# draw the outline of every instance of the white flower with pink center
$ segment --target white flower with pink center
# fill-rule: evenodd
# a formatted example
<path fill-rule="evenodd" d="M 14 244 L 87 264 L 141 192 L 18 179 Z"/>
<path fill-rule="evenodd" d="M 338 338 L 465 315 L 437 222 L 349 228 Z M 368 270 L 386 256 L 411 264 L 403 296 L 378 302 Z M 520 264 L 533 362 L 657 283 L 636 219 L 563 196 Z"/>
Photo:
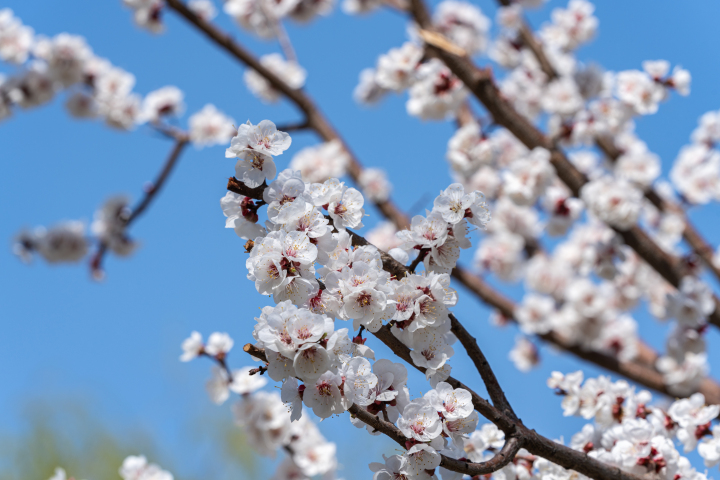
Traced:
<path fill-rule="evenodd" d="M 440 412 L 446 420 L 455 420 L 468 417 L 474 410 L 471 394 L 467 390 L 461 389 L 454 389 L 448 383 L 440 382 L 436 387 L 425 395 L 425 396 L 436 411 Z"/>
<path fill-rule="evenodd" d="M 343 404 L 343 398 L 339 387 L 343 381 L 338 375 L 328 371 L 324 373 L 312 384 L 307 384 L 303 394 L 303 401 L 305 405 L 312 409 L 314 414 L 321 418 L 327 418 L 334 414 L 340 414 L 347 409 Z"/>
<path fill-rule="evenodd" d="M 440 435 L 442 431 L 442 426 L 440 418 L 436 410 L 427 398 L 422 397 L 414 400 L 409 403 L 402 412 L 402 416 L 397 423 L 398 427 L 406 437 L 414 439 L 421 442 L 427 442 Z"/>

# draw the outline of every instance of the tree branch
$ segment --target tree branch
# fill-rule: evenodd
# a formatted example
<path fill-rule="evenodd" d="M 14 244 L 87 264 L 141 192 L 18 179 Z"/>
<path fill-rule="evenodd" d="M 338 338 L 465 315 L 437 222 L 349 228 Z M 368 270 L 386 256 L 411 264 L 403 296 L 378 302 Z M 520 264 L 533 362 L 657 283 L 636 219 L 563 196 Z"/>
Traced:
<path fill-rule="evenodd" d="M 177 163 L 182 152 L 188 143 L 189 139 L 185 136 L 177 139 L 175 144 L 169 155 L 158 176 L 152 186 L 147 190 L 145 195 L 136 207 L 134 208 L 127 221 L 127 227 L 141 215 L 154 200 L 166 182 Z"/>
<path fill-rule="evenodd" d="M 359 177 L 363 170 L 362 166 L 347 144 L 340 136 L 304 90 L 292 88 L 271 71 L 263 66 L 255 57 L 236 42 L 228 35 L 209 22 L 197 16 L 186 6 L 182 0 L 166 0 L 166 4 L 202 32 L 212 41 L 242 63 L 254 70 L 268 81 L 272 87 L 282 94 L 304 113 L 308 126 L 324 141 L 339 140 L 350 157 L 348 168 L 348 173 L 355 183 L 359 183 Z M 390 201 L 376 202 L 377 207 L 384 216 L 401 228 L 409 227 L 409 219 Z"/>
<path fill-rule="evenodd" d="M 175 138 L 175 143 L 154 183 L 147 189 L 143 197 L 127 218 L 125 222 L 125 228 L 129 227 L 150 205 L 161 190 L 178 161 L 182 152 L 189 141 L 188 136 L 184 133 L 173 132 L 172 134 L 165 130 L 159 130 L 166 134 Z M 103 242 L 101 242 L 98 249 L 92 257 L 90 263 L 93 275 L 101 277 L 103 260 L 107 252 L 107 245 Z"/>
<path fill-rule="evenodd" d="M 628 379 L 671 397 L 675 397 L 674 393 L 670 392 L 664 383 L 662 375 L 654 368 L 658 355 L 646 344 L 638 342 L 638 361 L 620 361 L 615 357 L 599 352 L 587 350 L 566 340 L 555 332 L 550 332 L 538 337 L 584 360 L 623 376 Z M 459 265 L 452 270 L 452 276 L 481 300 L 498 311 L 509 320 L 516 322 L 515 313 L 516 306 L 513 301 L 494 289 L 478 276 L 472 274 Z M 408 273 L 408 268 L 398 262 L 386 252 L 378 249 L 383 263 L 383 269 L 389 272 L 395 279 L 403 279 Z M 709 403 L 720 404 L 720 384 L 707 377 L 701 383 L 697 391 L 704 394 Z M 255 199 L 262 199 L 263 186 L 252 189 L 231 176 L 228 183 L 228 190 Z M 414 366 L 408 349 L 388 331 L 388 335 L 382 335 L 381 341 L 387 345 L 394 343 L 393 352 Z M 354 247 L 371 245 L 365 238 L 348 229 Z M 426 370 L 418 368 L 422 373 Z M 454 328 L 452 332 L 458 335 Z M 406 351 L 403 357 L 403 347 Z"/>
<path fill-rule="evenodd" d="M 179 13 L 214 42 L 244 64 L 254 69 L 268 80 L 270 84 L 281 92 L 301 110 L 306 114 L 306 124 L 326 140 L 340 139 L 316 108 L 310 98 L 301 90 L 290 89 L 284 82 L 271 72 L 263 67 L 253 56 L 237 44 L 231 37 L 197 16 L 187 8 L 181 0 L 168 0 L 168 5 Z M 399 228 L 406 228 L 409 224 L 408 218 L 390 202 L 386 201 L 377 203 L 378 208 L 383 215 L 390 220 Z M 491 300 L 499 298 L 494 292 L 477 277 L 472 282 L 477 288 L 470 288 L 476 295 L 496 308 L 507 311 L 506 305 Z M 247 191 L 245 185 L 231 178 L 227 189 L 252 198 L 262 199 L 261 193 Z M 351 153 L 351 167 L 348 172 L 357 181 L 362 168 L 356 158 Z M 642 384 L 642 379 L 628 377 Z M 628 372 L 618 371 L 618 373 L 628 376 Z M 454 272 L 454 277 L 458 279 L 457 268 Z M 508 317 L 513 318 L 511 309 Z M 462 277 L 467 278 L 467 274 Z"/>
<path fill-rule="evenodd" d="M 478 69 L 468 57 L 458 55 L 428 43 L 425 48 L 442 61 L 466 86 L 485 107 L 492 116 L 495 122 L 504 127 L 509 131 L 528 148 L 543 147 L 551 153 L 550 161 L 560 179 L 568 186 L 575 196 L 579 195 L 581 188 L 588 182 L 585 177 L 551 141 L 526 118 L 519 113 L 504 97 L 495 84 L 490 69 Z M 682 278 L 688 273 L 679 260 L 662 249 L 639 227 L 636 225 L 626 231 L 612 227 L 637 254 L 673 286 L 678 287 Z M 425 30 L 434 32 L 428 13 L 422 0 L 411 0 L 411 12 L 417 23 Z M 716 307 L 709 319 L 715 326 L 720 326 L 720 300 L 714 295 Z"/>
<path fill-rule="evenodd" d="M 498 470 L 510 463 L 522 446 L 522 437 L 512 436 L 507 439 L 502 449 L 489 461 L 478 463 L 466 462 L 441 455 L 441 467 L 471 476 L 488 474 Z M 347 409 L 350 414 L 375 430 L 381 432 L 406 449 L 408 438 L 392 423 L 368 412 L 365 408 L 353 404 Z M 243 347 L 244 351 L 253 357 L 267 363 L 267 358 L 264 350 L 248 343 Z"/>

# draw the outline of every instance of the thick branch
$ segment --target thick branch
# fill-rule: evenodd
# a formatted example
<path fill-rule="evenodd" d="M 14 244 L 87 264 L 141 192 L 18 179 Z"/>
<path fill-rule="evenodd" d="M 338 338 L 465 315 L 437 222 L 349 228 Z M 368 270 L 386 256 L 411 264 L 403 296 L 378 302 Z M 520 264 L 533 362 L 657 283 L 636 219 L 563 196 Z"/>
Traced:
<path fill-rule="evenodd" d="M 510 417 L 517 420 L 517 417 L 505 395 L 492 369 L 482 351 L 479 347 L 476 340 L 464 327 L 453 314 L 450 314 L 451 325 L 451 329 L 465 349 L 482 378 L 494 405 Z"/>
<path fill-rule="evenodd" d="M 568 186 L 575 196 L 579 195 L 581 188 L 587 183 L 587 179 L 549 139 L 507 101 L 496 86 L 489 69 L 479 69 L 466 57 L 461 57 L 443 49 L 427 44 L 426 49 L 442 60 L 448 67 L 468 88 L 486 108 L 496 123 L 504 127 L 526 146 L 531 149 L 537 147 L 546 148 L 551 154 L 550 161 L 560 179 Z M 687 273 L 681 262 L 658 246 L 643 230 L 636 225 L 627 231 L 612 227 L 637 254 L 673 286 L 678 287 L 683 276 Z M 432 31 L 428 13 L 422 0 L 411 0 L 411 11 L 415 19 L 422 28 Z M 715 297 L 716 310 L 710 316 L 710 322 L 720 327 L 720 301 Z"/>

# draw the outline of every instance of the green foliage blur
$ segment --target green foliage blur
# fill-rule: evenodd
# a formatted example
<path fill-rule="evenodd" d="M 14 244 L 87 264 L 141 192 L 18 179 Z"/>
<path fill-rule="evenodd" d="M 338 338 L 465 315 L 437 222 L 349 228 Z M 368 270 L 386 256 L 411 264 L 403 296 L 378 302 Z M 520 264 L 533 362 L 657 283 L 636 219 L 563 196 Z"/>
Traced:
<path fill-rule="evenodd" d="M 190 441 L 197 444 L 199 464 L 193 465 L 174 457 L 172 452 L 161 450 L 149 433 L 141 430 L 115 432 L 96 417 L 81 401 L 54 401 L 53 403 L 43 402 L 31 402 L 25 405 L 20 416 L 22 427 L 18 433 L 0 432 L 0 480 L 47 480 L 53 475 L 57 467 L 61 467 L 67 472 L 68 478 L 73 477 L 77 480 L 120 480 L 118 470 L 124 459 L 129 455 L 143 454 L 152 462 L 171 472 L 176 480 L 191 480 L 198 478 L 219 480 L 226 479 L 256 478 L 257 466 L 242 430 L 236 427 L 224 417 L 231 414 L 226 409 L 209 418 L 200 418 L 190 423 Z M 198 472 L 185 475 L 177 469 L 180 462 L 183 471 Z"/>

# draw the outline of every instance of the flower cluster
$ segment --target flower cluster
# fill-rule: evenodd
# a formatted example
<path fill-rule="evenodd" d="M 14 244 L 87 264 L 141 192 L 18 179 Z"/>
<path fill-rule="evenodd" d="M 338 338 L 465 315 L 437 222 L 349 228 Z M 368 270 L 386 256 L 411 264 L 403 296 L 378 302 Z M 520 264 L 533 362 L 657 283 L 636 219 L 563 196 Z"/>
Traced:
<path fill-rule="evenodd" d="M 563 397 L 562 405 L 565 416 L 577 415 L 589 420 L 593 418 L 594 423 L 585 425 L 581 431 L 572 437 L 569 447 L 586 453 L 590 456 L 634 474 L 650 478 L 706 480 L 706 474 L 696 471 L 691 465 L 689 460 L 680 453 L 679 445 L 685 454 L 697 449 L 708 467 L 718 464 L 716 427 L 712 427 L 711 422 L 720 414 L 720 405 L 705 405 L 705 397 L 698 392 L 689 398 L 677 400 L 666 409 L 651 405 L 652 395 L 647 391 L 637 391 L 625 381 L 612 382 L 606 377 L 591 378 L 584 382 L 580 371 L 565 375 L 555 371 L 546 384 Z"/>
<path fill-rule="evenodd" d="M 374 103 L 388 92 L 402 93 L 405 89 L 409 91 L 407 110 L 409 114 L 424 119 L 440 120 L 455 116 L 467 97 L 467 90 L 460 80 L 439 60 L 424 58 L 422 46 L 413 41 L 392 49 L 378 58 L 376 68 L 363 71 L 355 91 L 356 101 L 369 104 Z M 487 47 L 490 22 L 477 7 L 467 2 L 454 0 L 445 0 L 438 5 L 433 18 L 433 26 L 457 48 L 471 55 L 482 53 Z M 416 26 L 412 25 L 411 30 L 415 32 Z"/>
<path fill-rule="evenodd" d="M 130 130 L 143 123 L 159 124 L 167 118 L 180 116 L 184 112 L 183 93 L 177 87 L 167 86 L 149 93 L 144 98 L 134 92 L 135 76 L 94 53 L 83 37 L 62 32 L 51 39 L 34 33 L 31 27 L 24 26 L 9 8 L 0 11 L 0 59 L 25 68 L 9 78 L 0 77 L 0 120 L 11 115 L 14 107 L 26 109 L 47 104 L 62 90 L 69 92 L 65 105 L 71 116 L 80 119 L 100 119 L 109 126 L 121 130 Z M 235 133 L 231 126 L 234 122 L 211 105 L 207 106 L 189 119 L 189 138 L 198 146 L 226 143 Z M 150 23 L 163 3 L 159 0 L 125 0 L 126 4 L 135 9 L 138 23 Z"/>
<path fill-rule="evenodd" d="M 271 361 L 265 370 L 248 366 L 238 369 L 231 369 L 228 365 L 228 355 L 235 343 L 227 333 L 216 332 L 211 334 L 205 343 L 200 332 L 193 332 L 182 344 L 183 353 L 179 360 L 186 362 L 201 356 L 211 358 L 216 364 L 212 369 L 212 377 L 207 383 L 207 391 L 210 398 L 215 404 L 221 404 L 228 400 L 231 391 L 240 396 L 240 401 L 232 406 L 237 425 L 243 428 L 253 449 L 261 455 L 274 457 L 281 448 L 290 454 L 278 467 L 277 478 L 308 478 L 318 475 L 332 474 L 337 465 L 335 444 L 326 441 L 312 421 L 302 414 L 302 405 L 293 406 L 292 414 L 284 402 L 288 387 L 283 386 L 282 396 L 276 392 L 258 391 L 268 382 L 262 374 L 267 372 L 272 379 L 283 378 L 283 371 L 289 366 Z M 275 358 L 271 349 L 265 349 L 269 360 Z M 296 370 L 301 371 L 308 366 L 306 362 Z M 262 336 L 272 335 L 265 331 Z M 294 332 L 303 337 L 303 332 Z M 262 314 L 268 315 L 268 308 Z M 298 329 L 304 328 L 298 323 Z"/>

